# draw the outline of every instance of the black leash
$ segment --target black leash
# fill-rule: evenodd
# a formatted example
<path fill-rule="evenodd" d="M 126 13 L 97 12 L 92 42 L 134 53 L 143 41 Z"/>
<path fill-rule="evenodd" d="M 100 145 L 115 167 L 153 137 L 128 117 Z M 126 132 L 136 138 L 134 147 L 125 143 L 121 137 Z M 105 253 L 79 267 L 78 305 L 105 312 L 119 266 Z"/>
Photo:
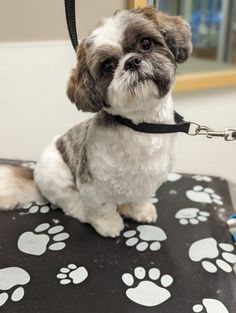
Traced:
<path fill-rule="evenodd" d="M 65 6 L 66 20 L 70 38 L 71 41 L 75 51 L 78 45 L 78 41 L 76 23 L 75 4 L 75 0 L 65 0 L 64 2 Z"/>
<path fill-rule="evenodd" d="M 176 133 L 180 132 L 185 133 L 192 136 L 200 135 L 204 135 L 208 138 L 219 137 L 223 137 L 227 141 L 232 141 L 236 140 L 236 128 L 227 128 L 223 131 L 214 131 L 210 128 L 206 126 L 202 126 L 195 122 L 191 122 L 185 121 L 183 117 L 175 111 L 174 115 L 176 124 L 161 124 L 143 123 L 135 124 L 132 120 L 119 116 L 113 116 L 117 122 L 134 130 L 139 132 L 153 134 L 158 134 Z M 75 0 L 64 0 L 67 25 L 68 30 L 71 41 L 75 51 L 78 45 L 78 41 L 76 23 L 75 4 Z"/>

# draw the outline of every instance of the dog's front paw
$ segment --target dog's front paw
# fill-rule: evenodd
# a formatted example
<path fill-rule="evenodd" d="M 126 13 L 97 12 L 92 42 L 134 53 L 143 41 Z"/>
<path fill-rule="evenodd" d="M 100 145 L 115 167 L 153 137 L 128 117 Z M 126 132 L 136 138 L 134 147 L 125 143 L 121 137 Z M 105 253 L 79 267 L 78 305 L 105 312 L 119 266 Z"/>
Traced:
<path fill-rule="evenodd" d="M 136 214 L 134 216 L 134 220 L 135 220 L 139 222 L 146 223 L 152 223 L 156 222 L 158 217 L 156 209 L 154 205 L 150 203 L 142 208 L 142 210 L 136 212 Z"/>
<path fill-rule="evenodd" d="M 118 213 L 113 216 L 109 218 L 102 218 L 92 222 L 91 224 L 100 235 L 104 237 L 110 237 L 114 238 L 119 236 L 121 231 L 124 229 L 124 225 L 123 220 L 119 214 Z"/>
<path fill-rule="evenodd" d="M 138 222 L 147 223 L 152 223 L 156 222 L 158 216 L 157 213 L 156 209 L 154 205 L 148 201 L 144 203 L 134 203 L 124 204 L 120 206 L 119 207 L 119 213 L 128 218 L 130 218 Z"/>

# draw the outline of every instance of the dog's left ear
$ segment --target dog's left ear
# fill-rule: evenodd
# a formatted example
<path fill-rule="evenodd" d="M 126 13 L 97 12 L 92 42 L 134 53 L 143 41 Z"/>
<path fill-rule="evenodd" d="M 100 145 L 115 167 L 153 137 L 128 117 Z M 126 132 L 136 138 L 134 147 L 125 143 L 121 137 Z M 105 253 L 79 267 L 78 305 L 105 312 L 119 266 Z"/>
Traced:
<path fill-rule="evenodd" d="M 145 17 L 153 21 L 157 25 L 158 29 L 161 33 L 167 45 L 171 51 L 175 58 L 178 63 L 182 63 L 186 61 L 192 52 L 191 31 L 190 25 L 183 19 L 179 16 L 170 16 L 158 11 L 155 7 L 148 7 L 139 10 Z"/>

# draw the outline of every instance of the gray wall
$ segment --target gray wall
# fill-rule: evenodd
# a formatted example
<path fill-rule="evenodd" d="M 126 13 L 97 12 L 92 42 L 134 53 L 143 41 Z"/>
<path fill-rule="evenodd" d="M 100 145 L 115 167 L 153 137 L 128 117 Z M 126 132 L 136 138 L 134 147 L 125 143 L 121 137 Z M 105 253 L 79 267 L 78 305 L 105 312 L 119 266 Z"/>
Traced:
<path fill-rule="evenodd" d="M 68 39 L 64 13 L 64 0 L 0 0 L 0 42 L 23 41 L 52 40 L 63 40 Z M 127 0 L 100 0 L 96 1 L 88 0 L 77 0 L 77 10 L 79 34 L 81 38 L 85 36 L 97 22 L 100 17 L 108 16 L 114 13 L 115 10 L 119 9 L 126 8 Z"/>

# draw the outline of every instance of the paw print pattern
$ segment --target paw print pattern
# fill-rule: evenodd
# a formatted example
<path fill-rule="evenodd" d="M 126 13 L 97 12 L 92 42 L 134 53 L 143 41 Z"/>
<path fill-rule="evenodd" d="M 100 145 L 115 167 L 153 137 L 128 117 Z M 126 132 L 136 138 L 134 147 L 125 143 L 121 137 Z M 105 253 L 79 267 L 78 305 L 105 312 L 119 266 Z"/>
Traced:
<path fill-rule="evenodd" d="M 4 305 L 8 299 L 9 298 L 9 294 L 11 294 L 11 300 L 15 302 L 17 302 L 21 300 L 24 296 L 24 290 L 23 286 L 29 283 L 30 279 L 30 277 L 28 273 L 23 269 L 18 267 L 8 267 L 6 268 L 0 269 L 0 307 Z"/>
<path fill-rule="evenodd" d="M 23 208 L 25 212 L 19 214 L 25 214 L 32 213 L 30 214 L 40 213 L 44 214 L 47 213 L 52 210 L 58 209 L 58 207 L 54 205 L 47 202 L 31 202 L 22 206 L 22 210 Z"/>
<path fill-rule="evenodd" d="M 180 174 L 176 173 L 170 173 L 168 176 L 168 181 L 173 182 L 175 182 L 181 179 L 182 177 Z"/>
<path fill-rule="evenodd" d="M 197 304 L 193 306 L 193 312 L 198 313 L 202 312 L 213 313 L 229 313 L 229 312 L 223 303 L 215 299 L 203 299 L 202 304 Z M 205 308 L 206 310 L 206 311 L 204 310 Z"/>
<path fill-rule="evenodd" d="M 190 247 L 189 252 L 189 256 L 192 261 L 196 262 L 200 262 L 205 270 L 210 273 L 216 273 L 220 269 L 225 272 L 229 273 L 233 271 L 233 266 L 236 262 L 236 255 L 232 253 L 235 249 L 233 245 L 224 243 L 217 243 L 216 239 L 209 237 L 211 238 L 207 238 L 194 242 Z M 209 261 L 209 259 L 213 261 Z"/>
<path fill-rule="evenodd" d="M 187 208 L 179 210 L 176 214 L 174 218 L 178 219 L 180 224 L 184 225 L 188 225 L 189 223 L 193 225 L 199 224 L 199 222 L 204 222 L 208 220 L 208 218 L 210 215 L 208 212 L 204 211 L 200 211 L 199 209 L 195 208 Z"/>
<path fill-rule="evenodd" d="M 47 249 L 51 250 L 56 251 L 64 249 L 66 245 L 63 241 L 69 238 L 69 233 L 63 232 L 64 228 L 63 226 L 59 225 L 51 227 L 49 223 L 44 223 L 39 225 L 35 228 L 34 232 L 28 231 L 23 233 L 19 238 L 17 244 L 20 251 L 31 255 L 35 255 L 39 256 L 45 253 Z"/>
<path fill-rule="evenodd" d="M 223 205 L 223 203 L 222 199 L 219 195 L 215 194 L 214 190 L 210 188 L 204 188 L 203 186 L 197 185 L 191 190 L 186 191 L 186 195 L 188 199 L 195 202 L 207 204 L 211 204 L 214 203 L 219 205 Z"/>
<path fill-rule="evenodd" d="M 160 270 L 156 268 L 151 268 L 147 276 L 146 271 L 143 267 L 137 267 L 134 271 L 134 275 L 127 273 L 123 274 L 122 279 L 125 284 L 129 287 L 126 291 L 126 296 L 132 301 L 136 303 L 147 307 L 151 307 L 159 305 L 167 301 L 171 297 L 171 293 L 167 289 L 173 282 L 173 278 L 169 275 L 165 275 L 161 276 Z M 137 281 L 136 283 L 134 277 Z M 158 279 L 160 281 L 158 284 Z M 136 285 L 136 287 L 132 286 Z"/>
<path fill-rule="evenodd" d="M 64 267 L 60 269 L 60 273 L 56 277 L 60 280 L 60 284 L 64 285 L 71 284 L 79 284 L 86 280 L 87 276 L 88 278 L 88 273 L 85 267 L 78 267 L 74 264 L 70 264 L 66 267 Z"/>
<path fill-rule="evenodd" d="M 160 241 L 163 241 L 167 239 L 166 233 L 159 227 L 150 225 L 141 225 L 136 228 L 136 230 L 130 230 L 123 233 L 123 237 L 127 238 L 126 243 L 126 245 L 130 247 L 135 246 L 138 251 L 144 251 L 148 249 L 148 248 L 152 251 L 158 251 L 161 247 Z"/>
<path fill-rule="evenodd" d="M 212 180 L 212 178 L 204 175 L 196 175 L 191 177 L 197 181 L 211 182 Z"/>

